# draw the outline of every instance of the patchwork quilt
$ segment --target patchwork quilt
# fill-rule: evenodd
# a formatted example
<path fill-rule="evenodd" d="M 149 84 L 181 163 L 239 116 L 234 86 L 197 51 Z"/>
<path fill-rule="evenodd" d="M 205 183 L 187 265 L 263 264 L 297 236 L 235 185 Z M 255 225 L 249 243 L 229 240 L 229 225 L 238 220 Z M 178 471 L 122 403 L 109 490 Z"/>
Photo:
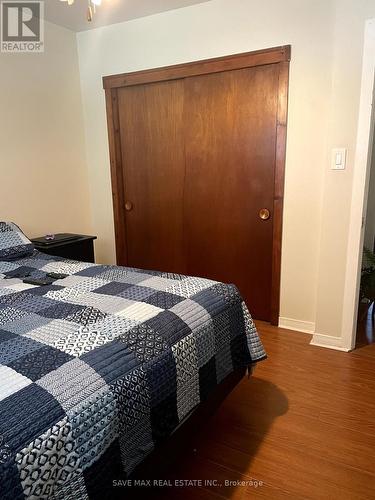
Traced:
<path fill-rule="evenodd" d="M 52 257 L 35 251 L 32 255 L 13 261 L 0 260 L 0 498 L 12 500 L 23 498 L 65 500 L 97 498 L 101 480 L 106 476 L 115 480 L 122 473 L 130 474 L 146 455 L 175 429 L 184 418 L 231 372 L 261 360 L 266 356 L 250 315 L 235 286 L 200 278 L 121 267 L 90 264 Z M 43 277 L 50 271 L 69 275 L 46 286 L 36 286 L 23 283 L 22 276 Z"/>

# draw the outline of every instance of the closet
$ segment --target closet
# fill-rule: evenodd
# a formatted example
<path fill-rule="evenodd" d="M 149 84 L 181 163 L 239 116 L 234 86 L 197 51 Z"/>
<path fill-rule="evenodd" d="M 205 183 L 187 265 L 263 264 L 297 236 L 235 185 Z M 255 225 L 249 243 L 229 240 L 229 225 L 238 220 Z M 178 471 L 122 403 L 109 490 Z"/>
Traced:
<path fill-rule="evenodd" d="M 285 151 L 288 78 L 290 46 L 277 48 L 157 69 L 104 77 L 106 96 L 118 264 L 206 277 L 236 284 L 243 295 L 254 318 L 277 323 L 279 303 L 282 209 Z"/>

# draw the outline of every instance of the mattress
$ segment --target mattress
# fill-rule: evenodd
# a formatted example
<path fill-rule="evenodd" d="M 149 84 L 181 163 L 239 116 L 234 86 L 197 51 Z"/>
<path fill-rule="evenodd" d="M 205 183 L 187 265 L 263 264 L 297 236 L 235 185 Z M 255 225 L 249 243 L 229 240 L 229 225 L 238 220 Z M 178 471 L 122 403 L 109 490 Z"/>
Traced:
<path fill-rule="evenodd" d="M 33 255 L 13 261 L 0 261 L 0 498 L 12 500 L 24 498 L 83 499 L 94 498 L 100 476 L 109 470 L 115 481 L 120 473 L 128 474 L 162 441 L 234 370 L 245 367 L 264 359 L 266 355 L 248 310 L 235 286 L 195 277 L 123 267 L 90 264 L 53 257 L 34 251 Z M 20 276 L 43 277 L 49 272 L 64 273 L 66 277 L 46 286 L 24 284 Z"/>

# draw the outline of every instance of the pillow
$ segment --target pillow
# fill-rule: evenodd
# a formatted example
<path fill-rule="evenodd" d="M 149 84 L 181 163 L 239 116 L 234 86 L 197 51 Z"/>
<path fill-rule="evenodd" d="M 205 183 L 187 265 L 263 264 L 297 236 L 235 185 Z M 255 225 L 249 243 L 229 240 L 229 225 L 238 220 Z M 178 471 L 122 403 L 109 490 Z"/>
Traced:
<path fill-rule="evenodd" d="M 11 222 L 0 222 L 0 260 L 6 261 L 20 258 L 32 254 L 34 250 L 34 245 L 26 237 L 17 225 Z"/>

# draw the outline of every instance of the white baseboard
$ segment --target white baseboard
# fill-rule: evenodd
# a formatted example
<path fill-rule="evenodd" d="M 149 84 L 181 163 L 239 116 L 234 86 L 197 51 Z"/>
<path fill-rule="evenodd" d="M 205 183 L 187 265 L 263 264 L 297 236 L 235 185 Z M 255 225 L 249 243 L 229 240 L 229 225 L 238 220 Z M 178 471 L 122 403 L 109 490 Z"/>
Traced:
<path fill-rule="evenodd" d="M 315 333 L 315 323 L 313 322 L 303 321 L 290 318 L 283 317 L 279 317 L 279 327 L 292 330 L 310 334 L 313 335 L 309 345 L 333 349 L 346 352 L 348 352 L 352 349 L 347 348 L 344 343 L 342 338 L 333 336 L 326 335 Z"/>
<path fill-rule="evenodd" d="M 315 332 L 315 323 L 311 322 L 298 320 L 290 318 L 283 317 L 279 317 L 279 327 L 283 328 L 302 332 L 312 334 Z"/>
<path fill-rule="evenodd" d="M 315 346 L 333 349 L 346 352 L 351 350 L 344 346 L 342 337 L 337 337 L 320 334 L 315 333 L 312 338 L 310 344 Z"/>

